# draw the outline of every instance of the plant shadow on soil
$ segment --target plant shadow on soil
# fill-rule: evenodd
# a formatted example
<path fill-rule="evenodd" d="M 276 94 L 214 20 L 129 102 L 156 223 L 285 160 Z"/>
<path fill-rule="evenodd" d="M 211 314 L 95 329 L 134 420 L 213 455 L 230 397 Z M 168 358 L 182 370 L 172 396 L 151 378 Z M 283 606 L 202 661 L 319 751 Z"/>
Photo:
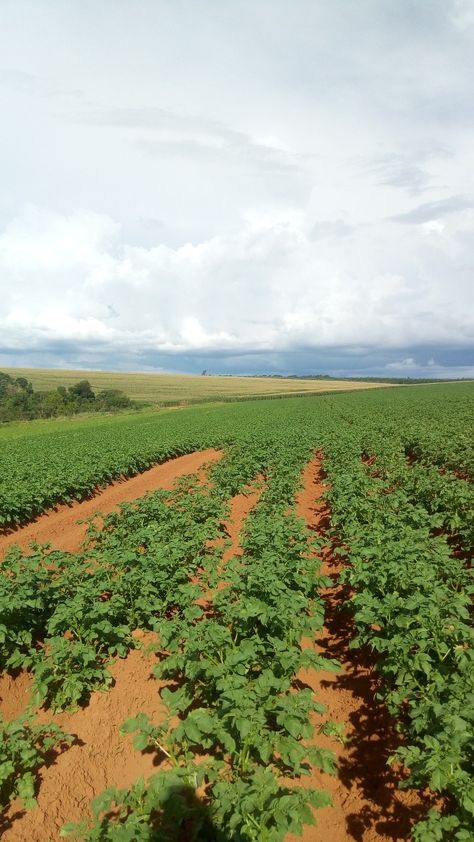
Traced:
<path fill-rule="evenodd" d="M 345 814 L 347 838 L 362 842 L 371 831 L 391 840 L 405 840 L 410 838 L 413 825 L 425 817 L 429 809 L 439 802 L 429 791 L 399 789 L 399 785 L 408 776 L 400 765 L 388 766 L 388 759 L 403 742 L 384 703 L 375 697 L 382 682 L 375 670 L 376 658 L 368 648 L 358 650 L 349 648 L 354 635 L 353 613 L 350 607 L 351 590 L 338 579 L 344 564 L 336 557 L 340 543 L 331 535 L 331 515 L 329 503 L 319 492 L 307 515 L 309 531 L 326 541 L 322 551 L 323 568 L 333 583 L 325 592 L 325 630 L 317 640 L 318 649 L 326 656 L 340 662 L 343 669 L 329 680 L 321 680 L 321 686 L 332 691 L 345 691 L 354 701 L 346 715 L 346 721 L 349 726 L 350 740 L 338 760 L 338 778 L 349 793 L 355 791 L 363 803 L 355 810 Z M 315 483 L 326 485 L 328 475 L 320 464 Z"/>
<path fill-rule="evenodd" d="M 224 842 L 224 838 L 216 829 L 204 804 L 200 801 L 192 787 L 176 787 L 170 791 L 169 797 L 163 806 L 162 814 L 151 829 L 150 842 Z M 8 818 L 0 816 L 0 836 L 25 814 L 25 809 L 17 811 Z M 104 831 L 106 821 L 114 818 L 114 813 L 110 812 L 104 816 Z M 225 842 L 233 842 L 238 838 L 233 836 L 225 836 Z"/>
<path fill-rule="evenodd" d="M 62 743 L 60 748 L 58 747 L 51 748 L 44 756 L 43 768 L 48 769 L 55 764 L 59 756 L 72 747 L 77 746 L 83 747 L 86 744 L 76 735 L 72 735 L 73 739 L 71 743 Z M 7 814 L 8 806 L 4 811 L 0 811 L 0 840 L 6 831 L 12 828 L 17 821 L 24 817 L 27 811 L 24 807 L 19 808 L 13 813 Z M 35 788 L 35 797 L 37 797 L 41 786 L 42 778 L 42 774 L 39 773 Z"/>
<path fill-rule="evenodd" d="M 327 601 L 326 626 L 327 634 L 317 642 L 327 656 L 339 660 L 344 670 L 331 682 L 322 681 L 323 686 L 337 687 L 350 692 L 358 701 L 357 707 L 348 715 L 351 735 L 348 749 L 339 760 L 338 776 L 347 790 L 355 785 L 367 802 L 359 811 L 347 814 L 346 821 L 349 838 L 362 842 L 366 833 L 372 829 L 391 840 L 409 839 L 413 824 L 425 817 L 429 808 L 435 805 L 435 797 L 426 791 L 400 790 L 399 785 L 407 776 L 399 766 L 390 767 L 387 760 L 403 742 L 383 702 L 376 698 L 381 682 L 374 669 L 374 655 L 368 650 L 353 650 L 348 647 L 354 635 L 352 611 L 347 607 L 350 597 L 348 588 L 337 583 L 337 574 L 331 574 L 335 584 Z M 338 567 L 336 562 L 329 562 L 328 567 Z"/>
<path fill-rule="evenodd" d="M 201 801 L 193 787 L 184 785 L 170 788 L 169 794 L 161 809 L 160 814 L 150 827 L 149 842 L 237 842 L 237 837 L 232 834 L 224 836 L 218 831 L 213 823 L 208 809 L 205 804 Z M 115 817 L 111 811 L 104 816 L 104 822 Z"/>

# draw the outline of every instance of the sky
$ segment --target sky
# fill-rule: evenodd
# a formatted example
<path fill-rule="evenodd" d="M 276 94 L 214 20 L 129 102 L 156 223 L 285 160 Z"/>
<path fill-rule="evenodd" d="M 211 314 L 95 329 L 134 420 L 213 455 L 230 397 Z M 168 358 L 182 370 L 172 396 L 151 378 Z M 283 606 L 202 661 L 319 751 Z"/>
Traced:
<path fill-rule="evenodd" d="M 357 375 L 474 378 L 474 0 L 97 0 L 0 0 L 0 365 L 148 371 Z"/>

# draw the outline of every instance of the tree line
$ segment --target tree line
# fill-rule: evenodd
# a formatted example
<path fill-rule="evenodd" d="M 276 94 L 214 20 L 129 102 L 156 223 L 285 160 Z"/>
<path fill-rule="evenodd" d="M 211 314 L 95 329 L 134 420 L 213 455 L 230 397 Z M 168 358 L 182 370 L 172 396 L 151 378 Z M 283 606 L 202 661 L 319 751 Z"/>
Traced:
<path fill-rule="evenodd" d="M 30 420 L 38 418 L 48 418 L 63 415 L 73 415 L 83 412 L 108 412 L 137 407 L 137 402 L 131 400 L 120 389 L 105 389 L 95 393 L 88 380 L 82 380 L 69 387 L 60 386 L 50 391 L 35 391 L 30 381 L 23 377 L 15 378 L 4 372 L 0 372 L 0 422 L 6 422 L 16 420 Z"/>

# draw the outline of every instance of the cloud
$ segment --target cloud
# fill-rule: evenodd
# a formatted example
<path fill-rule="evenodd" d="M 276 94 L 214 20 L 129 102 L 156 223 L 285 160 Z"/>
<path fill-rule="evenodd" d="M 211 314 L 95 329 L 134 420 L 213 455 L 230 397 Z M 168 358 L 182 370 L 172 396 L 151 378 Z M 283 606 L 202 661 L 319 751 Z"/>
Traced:
<path fill-rule="evenodd" d="M 343 238 L 349 236 L 354 231 L 354 227 L 341 219 L 337 219 L 335 220 L 322 220 L 315 223 L 310 232 L 309 235 L 311 239 L 315 240 L 327 238 Z"/>
<path fill-rule="evenodd" d="M 422 192 L 427 189 L 430 181 L 430 174 L 422 167 L 409 159 L 396 155 L 387 157 L 377 165 L 374 169 L 378 182 L 381 184 L 408 189 L 411 193 L 416 194 Z"/>
<path fill-rule="evenodd" d="M 413 357 L 393 361 L 385 365 L 386 376 L 391 377 L 403 377 L 433 379 L 474 379 L 474 356 L 471 355 L 471 364 L 463 365 L 445 365 L 438 363 L 435 359 L 431 358 L 426 362 L 421 362 Z M 377 371 L 383 376 L 383 368 Z"/>
<path fill-rule="evenodd" d="M 467 366 L 474 342 L 471 286 L 474 257 L 474 111 L 472 93 L 473 29 L 469 2 L 454 0 L 345 4 L 327 0 L 274 0 L 271 15 L 264 0 L 230 5 L 209 0 L 209 15 L 195 5 L 144 0 L 139 4 L 34 3 L 18 0 L 5 6 L 0 33 L 0 82 L 2 89 L 1 160 L 5 160 L 0 201 L 0 343 L 9 359 L 133 367 L 203 367 L 282 370 L 374 371 L 412 359 L 416 365 Z M 447 359 L 447 348 L 462 348 L 463 358 Z"/>
<path fill-rule="evenodd" d="M 370 233 L 356 231 L 344 237 L 345 251 L 341 253 L 338 234 L 314 239 L 314 228 L 305 214 L 291 209 L 285 213 L 247 214 L 232 234 L 174 248 L 159 244 L 149 248 L 129 245 L 123 239 L 120 226 L 111 218 L 83 211 L 65 217 L 30 207 L 0 234 L 0 272 L 6 287 L 0 305 L 0 325 L 3 347 L 41 351 L 55 343 L 67 343 L 76 349 L 101 348 L 106 355 L 114 350 L 123 357 L 147 354 L 237 356 L 320 352 L 324 348 L 391 347 L 433 343 L 469 347 L 474 344 L 474 313 L 465 305 L 471 278 L 456 273 L 447 290 L 444 280 L 453 263 L 452 252 L 456 247 L 461 265 L 468 257 L 471 241 L 459 238 L 456 228 L 430 232 L 435 244 L 415 228 L 401 259 L 389 226 Z M 466 216 L 465 230 L 473 232 L 474 220 Z M 395 365 L 407 367 L 413 361 L 408 357 Z M 386 271 L 396 264 L 397 274 Z M 424 255 L 424 266 L 420 270 L 420 255 Z"/>
<path fill-rule="evenodd" d="M 0 70 L 0 85 L 8 87 L 21 94 L 28 94 L 45 98 L 64 97 L 79 100 L 83 98 L 83 91 L 78 88 L 70 88 L 57 85 L 39 75 L 26 72 L 22 70 L 14 69 Z"/>
<path fill-rule="evenodd" d="M 451 19 L 455 26 L 462 31 L 468 30 L 474 26 L 474 8 L 471 0 L 453 0 L 451 12 Z"/>
<path fill-rule="evenodd" d="M 404 189 L 413 195 L 422 193 L 433 187 L 434 169 L 436 173 L 440 166 L 440 161 L 443 162 L 452 157 L 452 151 L 445 146 L 433 143 L 425 148 L 419 149 L 411 149 L 404 151 L 394 151 L 378 154 L 371 159 L 368 166 L 369 171 L 375 175 L 378 184 Z"/>
<path fill-rule="evenodd" d="M 398 371 L 403 370 L 417 369 L 418 365 L 413 357 L 409 357 L 398 361 L 387 363 L 386 368 L 389 370 L 394 370 Z"/>
<path fill-rule="evenodd" d="M 396 214 L 387 218 L 393 222 L 418 225 L 439 219 L 449 214 L 453 214 L 463 210 L 473 208 L 474 206 L 474 198 L 460 195 L 456 195 L 448 198 L 424 203 L 407 212 Z"/>
<path fill-rule="evenodd" d="M 75 119 L 79 122 L 93 126 L 134 130 L 139 145 L 150 154 L 178 157 L 180 156 L 210 160 L 222 158 L 239 159 L 244 163 L 260 170 L 276 174 L 298 173 L 301 168 L 298 158 L 283 147 L 276 137 L 272 143 L 260 142 L 244 132 L 235 129 L 219 121 L 195 114 L 184 114 L 161 108 L 154 107 L 101 109 L 96 107 L 76 114 Z"/>

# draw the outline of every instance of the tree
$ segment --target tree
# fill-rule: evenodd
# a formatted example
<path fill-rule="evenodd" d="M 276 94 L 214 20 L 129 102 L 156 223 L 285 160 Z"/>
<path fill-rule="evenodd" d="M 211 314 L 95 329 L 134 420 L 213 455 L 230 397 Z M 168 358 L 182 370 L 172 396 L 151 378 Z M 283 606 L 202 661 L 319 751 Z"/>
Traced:
<path fill-rule="evenodd" d="M 120 409 L 132 406 L 132 402 L 129 397 L 120 390 L 116 389 L 106 389 L 97 394 L 96 399 L 96 404 L 99 404 L 101 409 L 107 410 L 112 409 Z"/>
<path fill-rule="evenodd" d="M 88 380 L 82 380 L 68 388 L 69 393 L 77 402 L 81 404 L 94 402 L 95 399 L 95 395 Z"/>

